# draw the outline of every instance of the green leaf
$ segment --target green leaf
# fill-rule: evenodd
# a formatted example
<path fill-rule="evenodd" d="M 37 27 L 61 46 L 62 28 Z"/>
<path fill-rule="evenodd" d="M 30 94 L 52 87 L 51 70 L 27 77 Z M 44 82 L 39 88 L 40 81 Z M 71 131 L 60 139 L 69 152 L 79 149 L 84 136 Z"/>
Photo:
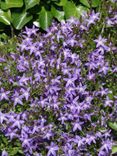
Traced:
<path fill-rule="evenodd" d="M 22 13 L 16 12 L 18 13 L 14 12 L 12 15 L 12 22 L 14 27 L 18 30 L 22 29 L 23 27 L 23 25 L 24 27 L 26 23 L 27 24 L 31 19 L 32 21 L 33 16 L 28 14 L 28 13 L 23 11 Z"/>
<path fill-rule="evenodd" d="M 115 121 L 114 123 L 110 122 L 108 124 L 110 128 L 111 128 L 116 131 L 117 131 L 117 123 Z"/>
<path fill-rule="evenodd" d="M 38 4 L 39 4 L 40 0 L 25 0 L 26 10 L 27 10 L 33 7 Z"/>
<path fill-rule="evenodd" d="M 80 0 L 80 4 L 81 3 L 85 6 L 89 8 L 90 8 L 90 6 L 88 0 Z"/>
<path fill-rule="evenodd" d="M 52 21 L 52 15 L 50 11 L 45 10 L 45 9 L 46 8 L 42 7 L 39 17 L 39 19 L 40 27 L 45 30 L 47 30 L 47 29 L 50 25 Z"/>
<path fill-rule="evenodd" d="M 117 145 L 113 145 L 112 148 L 112 154 L 117 154 Z"/>
<path fill-rule="evenodd" d="M 23 0 L 5 0 L 5 2 L 1 2 L 1 8 L 3 9 L 14 8 L 18 8 L 23 6 Z"/>
<path fill-rule="evenodd" d="M 59 21 L 63 20 L 64 18 L 64 11 L 60 11 L 58 10 L 54 7 L 52 7 L 51 10 L 52 15 Z"/>
<path fill-rule="evenodd" d="M 10 23 L 11 19 L 11 15 L 10 10 L 6 12 L 0 9 L 0 22 L 1 22 L 7 25 L 8 25 L 12 24 Z"/>
<path fill-rule="evenodd" d="M 55 3 L 59 6 L 65 6 L 67 2 L 67 0 L 61 0 L 59 3 Z"/>
<path fill-rule="evenodd" d="M 67 19 L 73 16 L 75 16 L 76 18 L 77 14 L 77 10 L 75 4 L 69 1 L 68 1 L 64 7 L 63 5 L 63 9 L 65 13 L 65 18 Z"/>
<path fill-rule="evenodd" d="M 79 7 L 78 5 L 76 9 L 77 11 L 77 15 L 79 19 L 81 15 L 85 12 L 89 11 L 89 9 L 81 5 L 79 5 Z"/>
<path fill-rule="evenodd" d="M 100 0 L 92 0 L 92 7 L 98 7 L 100 3 Z"/>

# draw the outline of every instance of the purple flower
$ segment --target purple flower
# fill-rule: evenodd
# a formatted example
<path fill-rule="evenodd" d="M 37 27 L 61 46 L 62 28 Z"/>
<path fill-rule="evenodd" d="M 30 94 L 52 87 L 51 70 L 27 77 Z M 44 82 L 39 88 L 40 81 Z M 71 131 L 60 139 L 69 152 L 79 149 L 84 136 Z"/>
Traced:
<path fill-rule="evenodd" d="M 91 24 L 95 24 L 96 21 L 100 19 L 99 18 L 100 13 L 96 13 L 93 11 L 90 16 L 89 19 L 85 20 L 87 21 L 87 25 L 90 26 Z"/>
<path fill-rule="evenodd" d="M 26 82 L 30 79 L 24 75 L 23 75 L 18 82 L 20 86 L 23 86 L 28 84 L 28 82 Z"/>
<path fill-rule="evenodd" d="M 22 96 L 21 94 L 22 98 L 23 98 L 27 99 L 25 100 L 28 101 L 30 95 L 29 90 L 30 92 L 30 88 L 29 87 L 26 91 L 24 88 L 21 88 Z"/>
<path fill-rule="evenodd" d="M 99 35 L 98 39 L 93 40 L 96 42 L 96 47 L 100 47 L 100 46 L 104 48 L 106 47 L 105 44 L 107 40 L 107 39 L 101 37 L 103 36 Z"/>
<path fill-rule="evenodd" d="M 8 96 L 10 92 L 11 91 L 6 91 L 2 88 L 1 87 L 0 96 L 0 101 L 5 100 L 9 100 Z"/>
<path fill-rule="evenodd" d="M 74 80 L 75 82 L 76 78 L 64 78 L 64 81 L 68 82 L 66 83 L 66 87 L 72 86 L 75 87 Z"/>
<path fill-rule="evenodd" d="M 110 154 L 112 146 L 112 142 L 108 140 L 104 142 L 103 143 L 102 147 L 101 147 L 99 152 L 99 156 L 102 156 L 102 153 L 105 152 L 105 154 L 109 155 L 107 154 Z M 105 155 L 103 155 L 105 156 L 107 155 Z"/>
<path fill-rule="evenodd" d="M 26 36 L 31 37 L 31 35 L 36 35 L 38 30 L 39 29 L 34 26 L 34 25 L 32 26 L 34 27 L 30 28 L 25 27 L 25 31 L 23 32 Z"/>
<path fill-rule="evenodd" d="M 55 156 L 58 155 L 56 153 L 59 149 L 60 148 L 56 145 L 55 145 L 54 141 L 53 143 L 52 141 L 50 146 L 47 146 L 48 151 L 47 156 L 52 156 L 50 155 Z"/>
<path fill-rule="evenodd" d="M 6 116 L 6 114 L 5 114 L 0 111 L 0 123 L 3 124 L 3 122 L 8 120 Z"/>
<path fill-rule="evenodd" d="M 2 154 L 1 156 L 8 156 L 8 154 L 6 150 L 4 150 L 3 149 Z"/>
<path fill-rule="evenodd" d="M 20 96 L 19 94 L 16 90 L 15 93 L 13 95 L 12 99 L 14 102 L 14 106 L 16 106 L 18 104 L 23 105 L 22 98 L 21 94 Z"/>
<path fill-rule="evenodd" d="M 83 122 L 75 121 L 77 122 L 73 123 L 73 131 L 80 130 L 81 132 L 82 129 L 81 124 L 82 126 Z"/>
<path fill-rule="evenodd" d="M 90 144 L 92 143 L 96 144 L 96 140 L 95 136 L 89 135 L 87 135 L 86 140 L 85 140 L 88 145 L 92 145 Z"/>
<path fill-rule="evenodd" d="M 107 106 L 112 107 L 113 100 L 110 100 L 108 96 L 107 95 L 105 102 L 104 101 L 104 106 L 107 107 Z"/>

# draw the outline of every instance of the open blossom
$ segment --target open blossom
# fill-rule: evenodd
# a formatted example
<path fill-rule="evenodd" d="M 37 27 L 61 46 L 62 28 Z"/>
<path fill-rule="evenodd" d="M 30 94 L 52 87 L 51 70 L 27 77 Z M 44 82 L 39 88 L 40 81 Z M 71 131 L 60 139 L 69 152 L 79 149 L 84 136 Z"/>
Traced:
<path fill-rule="evenodd" d="M 47 146 L 48 151 L 47 156 L 52 156 L 50 155 L 56 156 L 57 155 L 56 151 L 57 152 L 59 148 L 58 147 L 57 145 L 56 145 L 52 142 L 50 146 Z"/>
<path fill-rule="evenodd" d="M 1 125 L 4 121 L 7 121 L 7 118 L 5 114 L 0 111 L 0 121 Z"/>
<path fill-rule="evenodd" d="M 3 149 L 2 154 L 1 156 L 8 156 L 8 154 L 6 150 L 4 150 Z"/>
<path fill-rule="evenodd" d="M 9 100 L 8 94 L 9 96 L 10 91 L 6 91 L 2 88 L 1 87 L 0 96 L 0 101 L 3 100 Z"/>
<path fill-rule="evenodd" d="M 96 47 L 101 47 L 99 46 L 105 47 L 105 42 L 106 44 L 107 39 L 101 37 L 103 36 L 99 35 L 98 39 L 93 40 L 96 42 Z"/>
<path fill-rule="evenodd" d="M 95 24 L 96 21 L 100 19 L 99 18 L 100 13 L 95 13 L 94 10 L 91 14 L 89 19 L 87 19 L 87 23 L 89 23 L 86 25 L 90 26 L 91 24 Z"/>

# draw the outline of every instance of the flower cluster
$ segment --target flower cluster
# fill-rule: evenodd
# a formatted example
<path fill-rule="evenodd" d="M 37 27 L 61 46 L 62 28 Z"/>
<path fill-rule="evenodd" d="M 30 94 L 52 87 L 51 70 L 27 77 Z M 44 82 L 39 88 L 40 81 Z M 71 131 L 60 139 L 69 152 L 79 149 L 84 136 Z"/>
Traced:
<path fill-rule="evenodd" d="M 115 87 L 112 87 L 115 83 L 114 79 L 117 71 L 115 62 L 115 58 L 110 59 L 111 55 L 115 56 L 115 52 L 117 48 L 109 39 L 104 37 L 101 33 L 92 38 L 93 50 L 92 46 L 86 54 L 85 52 L 88 48 L 84 34 L 91 35 L 88 33 L 95 23 L 100 21 L 100 13 L 92 12 L 89 16 L 84 14 L 80 22 L 80 20 L 73 18 L 59 24 L 53 21 L 53 25 L 48 29 L 47 33 L 39 33 L 37 28 L 26 28 L 24 32 L 22 32 L 19 42 L 18 49 L 17 48 L 18 53 L 10 53 L 8 57 L 0 58 L 0 61 L 3 65 L 3 73 L 0 77 L 0 101 L 1 105 L 0 116 L 0 129 L 4 134 L 12 142 L 19 140 L 22 146 L 23 151 L 25 156 L 82 156 L 84 155 L 89 156 L 93 155 L 104 156 L 109 156 L 111 152 L 111 148 L 114 141 L 112 135 L 110 128 L 108 126 L 108 121 L 112 121 L 115 117 L 115 113 L 117 110 Z M 111 19 L 111 25 L 116 24 L 116 17 Z M 7 156 L 8 154 L 4 149 L 3 151 L 2 156 Z"/>

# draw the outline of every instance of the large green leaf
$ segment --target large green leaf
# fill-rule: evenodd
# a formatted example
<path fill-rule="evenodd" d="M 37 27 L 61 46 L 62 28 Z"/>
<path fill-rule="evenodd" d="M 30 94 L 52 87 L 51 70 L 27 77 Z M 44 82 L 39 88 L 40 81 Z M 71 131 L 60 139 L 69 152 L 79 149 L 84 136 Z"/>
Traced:
<path fill-rule="evenodd" d="M 14 12 L 12 15 L 12 23 L 15 28 L 19 30 L 23 28 L 22 27 L 30 21 L 33 17 L 33 16 L 28 14 L 27 12 L 23 11 L 22 13 L 18 13 L 20 12 L 16 13 Z"/>
<path fill-rule="evenodd" d="M 57 6 L 65 6 L 67 2 L 67 0 L 60 0 L 60 2 L 55 4 L 59 5 Z"/>
<path fill-rule="evenodd" d="M 90 8 L 90 6 L 88 0 L 80 0 L 80 4 L 81 3 L 85 6 Z"/>
<path fill-rule="evenodd" d="M 40 0 L 25 0 L 26 9 L 29 9 L 33 7 L 38 4 L 39 4 Z"/>
<path fill-rule="evenodd" d="M 111 128 L 116 131 L 117 131 L 117 123 L 115 122 L 109 122 L 108 124 L 110 128 Z"/>
<path fill-rule="evenodd" d="M 72 2 L 68 1 L 64 7 L 63 5 L 63 9 L 65 13 L 65 18 L 67 19 L 73 16 L 75 16 L 76 18 L 77 14 L 77 10 L 75 4 Z"/>
<path fill-rule="evenodd" d="M 92 0 L 92 7 L 98 7 L 100 3 L 100 0 Z"/>
<path fill-rule="evenodd" d="M 117 145 L 113 145 L 112 148 L 112 154 L 117 154 Z"/>
<path fill-rule="evenodd" d="M 10 24 L 11 19 L 11 15 L 10 10 L 6 12 L 0 9 L 0 22 L 6 24 L 6 25 L 10 25 L 11 23 Z"/>
<path fill-rule="evenodd" d="M 52 21 L 52 15 L 50 11 L 45 10 L 45 9 L 43 6 L 42 8 L 39 15 L 39 19 L 40 27 L 45 30 L 47 30 L 47 29 L 50 25 Z"/>
<path fill-rule="evenodd" d="M 23 6 L 23 0 L 6 0 L 3 2 L 2 0 L 1 5 L 2 10 L 3 9 L 14 8 L 18 8 Z"/>
<path fill-rule="evenodd" d="M 58 10 L 54 7 L 52 7 L 51 10 L 52 15 L 59 21 L 63 20 L 64 18 L 64 11 L 60 11 Z"/>

